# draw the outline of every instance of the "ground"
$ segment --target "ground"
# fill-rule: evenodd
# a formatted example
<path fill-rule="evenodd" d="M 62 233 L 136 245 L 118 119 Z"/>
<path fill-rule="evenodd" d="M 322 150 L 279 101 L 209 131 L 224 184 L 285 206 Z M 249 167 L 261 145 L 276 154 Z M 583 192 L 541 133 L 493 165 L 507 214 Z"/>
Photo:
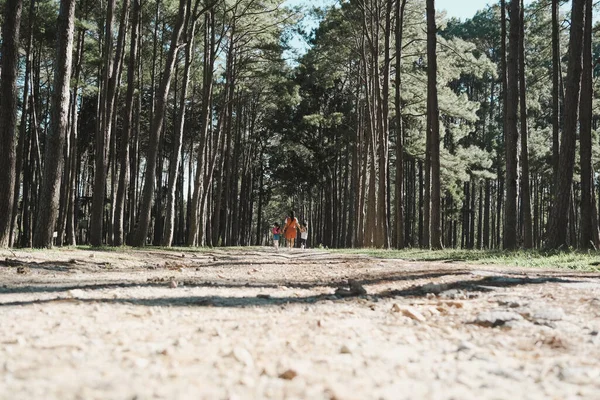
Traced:
<path fill-rule="evenodd" d="M 600 274 L 445 262 L 414 262 L 316 250 L 249 249 L 180 251 L 152 250 L 96 251 L 92 250 L 0 251 L 0 399 L 470 399 L 537 398 L 541 399 L 600 398 Z"/>

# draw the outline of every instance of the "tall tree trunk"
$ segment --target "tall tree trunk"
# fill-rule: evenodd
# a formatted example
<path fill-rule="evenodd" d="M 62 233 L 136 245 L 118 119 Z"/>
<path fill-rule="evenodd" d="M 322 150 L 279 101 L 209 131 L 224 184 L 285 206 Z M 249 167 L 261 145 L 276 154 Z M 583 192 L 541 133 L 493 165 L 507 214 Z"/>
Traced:
<path fill-rule="evenodd" d="M 402 88 L 401 83 L 402 45 L 403 39 L 404 13 L 407 0 L 396 0 L 396 7 L 395 46 L 396 59 L 395 68 L 395 101 L 396 123 L 396 170 L 395 193 L 395 247 L 399 249 L 404 248 L 405 243 L 404 234 L 404 205 L 403 190 L 404 172 L 403 168 L 404 158 L 403 140 L 402 101 L 401 94 Z"/>
<path fill-rule="evenodd" d="M 22 0 L 7 0 L 5 4 L 2 37 L 0 81 L 0 187 L 3 187 L 0 191 L 0 248 L 9 247 L 12 228 L 12 219 L 15 184 L 15 147 L 17 116 L 17 83 L 19 60 L 19 40 L 22 5 Z"/>
<path fill-rule="evenodd" d="M 28 24 L 27 31 L 27 42 L 25 50 L 26 59 L 25 64 L 25 72 L 21 115 L 19 131 L 19 139 L 17 147 L 16 160 L 13 208 L 11 219 L 10 247 L 19 242 L 19 237 L 14 238 L 17 217 L 19 210 L 19 202 L 21 175 L 23 171 L 24 160 L 27 160 L 27 151 L 25 148 L 27 133 L 27 122 L 29 115 L 29 102 L 31 87 L 32 47 L 33 39 L 33 21 L 35 13 L 35 0 L 30 1 Z M 23 191 L 25 184 L 23 181 Z"/>
<path fill-rule="evenodd" d="M 179 45 L 179 41 L 188 10 L 187 5 L 187 0 L 180 0 L 177 19 L 172 34 L 170 46 L 159 90 L 156 97 L 156 106 L 151 126 L 149 148 L 146 163 L 145 177 L 139 223 L 133 239 L 133 245 L 139 247 L 144 246 L 147 238 L 150 225 L 150 218 L 156 182 L 156 169 L 159 143 L 165 115 L 167 99 Z"/>
<path fill-rule="evenodd" d="M 379 223 L 378 230 L 381 236 L 378 245 L 386 249 L 390 248 L 391 242 L 388 209 L 389 188 L 387 183 L 388 179 L 389 137 L 389 95 L 390 63 L 391 63 L 390 54 L 392 5 L 392 1 L 386 1 L 384 37 L 384 57 L 382 73 L 383 87 L 379 89 L 380 78 L 376 80 L 378 91 L 379 147 L 379 174 L 378 179 L 379 183 L 378 200 L 378 219 Z"/>
<path fill-rule="evenodd" d="M 70 169 L 69 180 L 67 184 L 66 227 L 66 244 L 72 246 L 76 245 L 76 232 L 77 218 L 76 213 L 78 167 L 79 163 L 78 140 L 78 100 L 79 82 L 83 59 L 85 38 L 85 31 L 82 27 L 79 32 L 77 51 L 77 58 L 74 79 L 75 84 L 71 93 L 71 116 L 69 148 L 70 148 L 69 165 L 66 167 Z"/>
<path fill-rule="evenodd" d="M 519 81 L 520 103 L 521 144 L 521 208 L 521 212 L 523 216 L 522 225 L 523 247 L 530 250 L 533 246 L 533 231 L 531 211 L 531 202 L 528 147 L 528 133 L 527 112 L 525 62 L 524 27 L 525 23 L 524 18 L 524 7 L 523 0 L 521 0 L 521 6 L 519 18 L 520 25 L 519 46 Z"/>
<path fill-rule="evenodd" d="M 520 0 L 511 0 L 509 8 L 510 23 L 509 28 L 509 46 L 507 64 L 507 86 L 506 90 L 507 100 L 505 141 L 506 163 L 506 191 L 504 233 L 504 249 L 516 249 L 518 245 L 518 216 L 517 209 L 518 187 L 518 145 L 519 141 L 518 120 L 519 90 L 519 60 Z"/>
<path fill-rule="evenodd" d="M 507 110 L 508 106 L 507 95 L 507 53 L 506 44 L 507 40 L 506 21 L 506 4 L 505 0 L 500 0 L 501 18 L 501 33 L 500 56 L 500 75 L 502 92 L 502 130 L 501 143 L 497 147 L 497 159 L 501 161 L 503 148 L 505 147 L 508 123 L 507 122 Z M 504 187 L 505 178 L 501 162 L 497 162 L 497 178 L 496 203 L 495 230 L 493 230 L 494 242 L 494 247 L 499 248 L 503 246 L 501 232 L 503 211 Z"/>
<path fill-rule="evenodd" d="M 37 217 L 33 243 L 34 247 L 52 247 L 53 235 L 58 212 L 62 171 L 64 162 L 62 155 L 68 129 L 68 115 L 70 92 L 70 88 L 75 12 L 76 0 L 61 0 L 57 29 L 57 50 L 56 65 L 54 77 L 54 91 L 52 97 L 52 105 L 50 118 L 50 128 L 46 140 L 44 174 L 40 196 L 39 211 Z"/>
<path fill-rule="evenodd" d="M 175 217 L 175 196 L 176 182 L 179 172 L 179 168 L 185 123 L 186 107 L 186 101 L 189 83 L 190 68 L 191 66 L 194 47 L 194 40 L 196 20 L 193 20 L 187 38 L 184 71 L 182 89 L 180 95 L 180 105 L 177 125 L 174 131 L 173 152 L 170 162 L 169 180 L 168 185 L 166 214 L 162 242 L 162 246 L 171 246 L 173 239 L 173 233 Z M 189 22 L 189 15 L 186 24 L 186 32 Z M 191 1 L 189 1 L 188 8 L 191 8 Z"/>
<path fill-rule="evenodd" d="M 483 228 L 483 234 L 482 249 L 490 249 L 490 219 L 491 197 L 491 183 L 489 179 L 485 179 L 485 200 L 484 205 Z"/>
<path fill-rule="evenodd" d="M 582 248 L 591 248 L 598 249 L 600 245 L 600 234 L 598 224 L 598 215 L 596 206 L 594 184 L 594 174 L 592 162 L 592 117 L 593 84 L 592 35 L 592 0 L 586 0 L 583 48 L 583 62 L 580 113 L 580 146 L 581 192 L 581 231 L 580 244 Z"/>
<path fill-rule="evenodd" d="M 139 0 L 133 0 L 133 14 L 132 18 L 130 50 L 127 71 L 127 89 L 126 93 L 123 128 L 119 155 L 120 165 L 115 212 L 114 245 L 119 246 L 123 245 L 125 241 L 124 228 L 126 191 L 129 184 L 130 168 L 130 145 L 133 122 L 133 115 L 135 84 L 135 74 L 138 56 L 140 13 L 141 8 Z"/>
<path fill-rule="evenodd" d="M 571 199 L 575 157 L 577 128 L 581 85 L 582 61 L 582 46 L 584 18 L 584 10 L 585 0 L 572 0 L 571 27 L 569 46 L 569 57 L 564 108 L 564 127 L 561 138 L 559 160 L 559 169 L 557 183 L 555 190 L 554 202 L 549 219 L 547 247 L 557 249 L 567 246 L 569 206 Z"/>
<path fill-rule="evenodd" d="M 109 140 L 107 128 L 109 124 L 109 80 L 112 75 L 113 65 L 113 61 L 111 56 L 112 50 L 112 32 L 113 18 L 116 0 L 108 0 L 106 23 L 104 35 L 104 53 L 102 83 L 98 86 L 101 88 L 96 136 L 94 185 L 90 223 L 90 241 L 93 246 L 101 246 L 103 241 L 103 227 L 105 195 L 107 172 L 107 161 L 108 154 L 106 145 Z"/>
<path fill-rule="evenodd" d="M 559 157 L 560 113 L 560 89 L 561 81 L 560 58 L 561 57 L 560 50 L 559 9 L 559 0 L 552 0 L 552 56 L 553 60 L 552 65 L 552 126 L 553 130 L 552 141 L 552 160 L 553 180 L 552 185 L 555 186 L 558 178 Z"/>
<path fill-rule="evenodd" d="M 428 107 L 427 117 L 429 121 L 429 131 L 431 149 L 429 153 L 431 158 L 431 195 L 430 228 L 431 242 L 430 244 L 433 249 L 442 249 L 441 214 L 440 148 L 439 113 L 437 83 L 437 57 L 436 53 L 437 41 L 437 30 L 435 18 L 435 0 L 427 0 L 427 30 L 428 68 L 427 72 L 428 76 Z"/>
<path fill-rule="evenodd" d="M 204 156 L 209 137 L 211 121 L 211 111 L 213 87 L 213 79 L 215 55 L 215 32 L 214 34 L 215 21 L 214 10 L 211 9 L 205 16 L 204 31 L 204 36 L 203 93 L 201 105 L 200 130 L 200 138 L 197 155 L 197 164 L 194 182 L 194 188 L 193 195 L 191 199 L 189 228 L 186 242 L 188 246 L 194 246 L 197 242 L 199 229 L 205 229 L 200 223 L 200 213 L 204 213 L 204 207 L 201 207 L 201 201 L 205 196 L 209 189 L 207 185 L 203 185 L 204 178 L 206 172 L 204 166 L 206 159 Z"/>

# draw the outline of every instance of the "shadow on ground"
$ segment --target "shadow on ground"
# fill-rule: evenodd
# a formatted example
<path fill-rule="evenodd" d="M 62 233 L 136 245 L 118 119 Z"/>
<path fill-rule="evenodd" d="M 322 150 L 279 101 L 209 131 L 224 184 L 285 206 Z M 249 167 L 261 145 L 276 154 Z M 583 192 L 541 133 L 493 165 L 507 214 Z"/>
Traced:
<path fill-rule="evenodd" d="M 279 297 L 266 294 L 252 297 L 248 296 L 237 297 L 211 296 L 166 297 L 148 298 L 97 298 L 91 299 L 62 296 L 51 299 L 4 302 L 0 302 L 0 307 L 37 305 L 58 302 L 122 304 L 154 307 L 171 306 L 231 307 L 273 306 L 291 304 L 312 304 L 324 301 L 345 301 L 348 297 L 344 298 L 338 297 L 333 294 L 328 294 L 292 297 Z M 459 290 L 469 293 L 478 293 L 525 285 L 537 285 L 549 283 L 576 283 L 584 281 L 552 277 L 518 278 L 499 276 L 493 276 L 475 280 L 467 279 L 457 281 L 450 283 L 416 285 L 400 290 L 387 290 L 356 297 L 366 298 L 376 301 L 380 299 L 390 298 L 411 297 L 417 298 L 425 296 L 429 293 L 442 293 L 446 291 Z M 63 292 L 75 289 L 86 290 L 93 290 L 147 286 L 165 287 L 166 285 L 130 283 L 111 283 L 107 284 L 47 287 L 43 286 L 34 286 L 14 288 L 0 288 L 0 294 L 17 293 Z M 241 285 L 210 283 L 210 287 L 239 288 L 275 289 L 279 285 Z M 401 277 L 397 277 L 397 281 L 431 277 L 431 273 L 417 276 L 413 275 Z M 363 280 L 358 282 L 364 285 L 368 285 L 389 282 L 389 277 L 382 280 Z M 332 284 L 310 285 L 306 287 L 331 287 L 342 286 L 342 283 Z M 305 287 L 292 285 L 288 287 Z M 441 273 L 435 276 L 445 275 Z"/>

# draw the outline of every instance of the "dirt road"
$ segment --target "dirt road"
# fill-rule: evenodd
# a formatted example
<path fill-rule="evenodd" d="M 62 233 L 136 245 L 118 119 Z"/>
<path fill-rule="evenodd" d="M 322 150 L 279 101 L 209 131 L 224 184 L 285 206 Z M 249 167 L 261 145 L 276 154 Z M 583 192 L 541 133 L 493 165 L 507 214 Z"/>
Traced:
<path fill-rule="evenodd" d="M 220 250 L 196 252 L 55 250 L 51 251 L 0 251 L 0 399 L 471 399 L 529 398 L 534 399 L 600 398 L 600 275 L 551 270 L 525 270 L 516 268 L 445 263 L 420 263 L 336 254 L 317 250 L 293 251 L 252 248 L 245 250 Z"/>

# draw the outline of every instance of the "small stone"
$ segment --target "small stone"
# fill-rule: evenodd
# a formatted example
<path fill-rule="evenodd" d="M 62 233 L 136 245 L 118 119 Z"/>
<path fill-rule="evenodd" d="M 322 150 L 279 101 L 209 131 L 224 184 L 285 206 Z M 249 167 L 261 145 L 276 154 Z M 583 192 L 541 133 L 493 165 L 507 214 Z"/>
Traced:
<path fill-rule="evenodd" d="M 298 375 L 297 372 L 291 369 L 289 369 L 279 375 L 279 378 L 287 380 L 291 380 L 295 378 Z"/>
<path fill-rule="evenodd" d="M 592 371 L 585 368 L 579 367 L 566 367 L 561 369 L 558 375 L 559 379 L 565 382 L 578 385 L 582 385 L 589 384 L 597 379 L 599 374 L 596 372 L 592 373 Z"/>
<path fill-rule="evenodd" d="M 173 289 L 178 287 L 178 283 L 174 280 L 170 280 L 169 284 L 169 288 L 172 288 Z"/>
<path fill-rule="evenodd" d="M 522 316 L 514 312 L 508 311 L 487 311 L 479 314 L 473 323 L 481 326 L 488 327 L 494 327 L 501 326 L 505 324 L 510 321 L 522 320 Z"/>
<path fill-rule="evenodd" d="M 354 280 L 349 280 L 347 285 L 351 288 L 348 289 L 341 287 L 335 291 L 335 295 L 339 297 L 349 297 L 366 295 L 368 293 L 361 284 Z"/>
<path fill-rule="evenodd" d="M 471 343 L 467 341 L 461 341 L 456 351 L 458 352 L 465 351 L 474 350 L 475 348 L 475 346 Z"/>
<path fill-rule="evenodd" d="M 504 306 L 511 308 L 516 308 L 525 307 L 529 304 L 527 301 L 520 299 L 514 299 L 508 298 L 503 300 L 499 300 L 498 303 L 499 305 Z"/>
<path fill-rule="evenodd" d="M 460 301 L 445 301 L 443 302 L 438 302 L 438 306 L 445 306 L 457 308 L 462 308 L 464 307 L 464 303 Z"/>
<path fill-rule="evenodd" d="M 18 268 L 17 266 L 17 273 L 20 274 L 26 274 L 30 272 L 30 269 L 27 267 L 23 266 L 19 266 Z"/>
<path fill-rule="evenodd" d="M 446 284 L 439 284 L 429 283 L 421 287 L 421 290 L 425 293 L 439 294 L 440 293 L 448 289 Z"/>
<path fill-rule="evenodd" d="M 344 345 L 343 345 L 340 350 L 340 353 L 343 354 L 350 354 L 352 353 L 348 346 Z"/>
<path fill-rule="evenodd" d="M 267 294 L 259 294 L 258 293 L 257 298 L 264 299 L 270 299 L 271 297 L 271 295 Z"/>
<path fill-rule="evenodd" d="M 242 363 L 246 366 L 251 368 L 254 364 L 254 362 L 253 358 L 249 352 L 245 348 L 241 347 L 237 347 L 233 349 L 233 355 L 236 360 Z"/>
<path fill-rule="evenodd" d="M 425 322 L 426 320 L 422 313 L 410 306 L 403 309 L 402 310 L 402 314 L 405 316 L 417 321 L 421 322 Z"/>
<path fill-rule="evenodd" d="M 549 308 L 543 309 L 538 311 L 533 314 L 533 319 L 537 320 L 554 321 L 558 321 L 562 320 L 565 316 L 564 310 L 561 308 Z"/>

